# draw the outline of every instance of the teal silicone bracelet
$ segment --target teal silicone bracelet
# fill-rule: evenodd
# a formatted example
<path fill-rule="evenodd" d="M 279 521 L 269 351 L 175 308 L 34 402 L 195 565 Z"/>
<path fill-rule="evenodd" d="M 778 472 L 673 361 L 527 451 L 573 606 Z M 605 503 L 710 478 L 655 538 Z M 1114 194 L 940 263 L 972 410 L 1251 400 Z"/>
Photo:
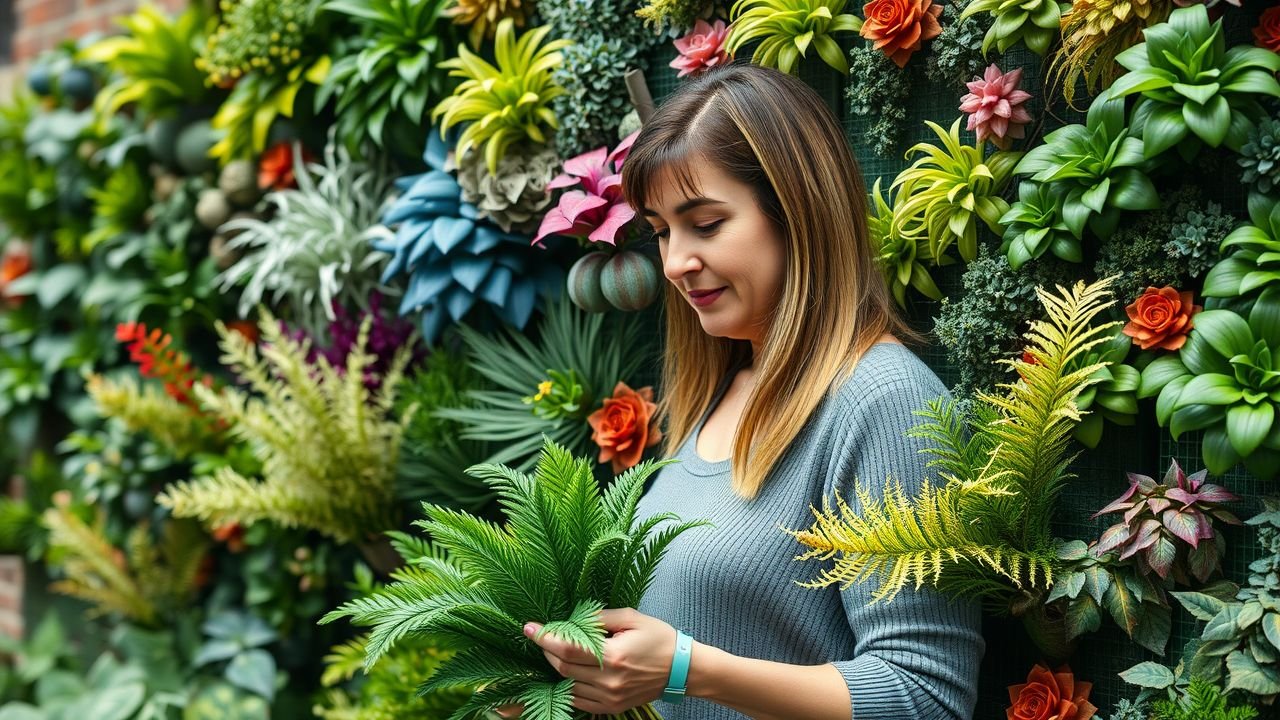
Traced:
<path fill-rule="evenodd" d="M 681 631 L 677 631 L 677 636 L 675 650 L 667 686 L 664 690 L 661 699 L 667 702 L 678 704 L 684 699 L 693 643 L 692 637 Z"/>

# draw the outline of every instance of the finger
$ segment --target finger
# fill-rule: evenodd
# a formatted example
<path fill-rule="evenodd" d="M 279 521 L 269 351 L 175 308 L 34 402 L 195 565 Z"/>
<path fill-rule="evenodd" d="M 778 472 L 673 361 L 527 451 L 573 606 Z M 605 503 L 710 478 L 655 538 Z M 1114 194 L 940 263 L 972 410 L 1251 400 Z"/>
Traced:
<path fill-rule="evenodd" d="M 588 682 L 597 682 L 602 679 L 605 671 L 592 659 L 591 664 L 577 663 L 566 659 L 548 651 L 544 650 L 544 656 L 554 669 L 563 676 L 577 681 Z"/>
<path fill-rule="evenodd" d="M 602 624 L 607 632 L 614 632 L 631 629 L 636 627 L 644 615 L 631 608 L 620 608 L 616 609 L 605 609 L 600 614 Z"/>
<path fill-rule="evenodd" d="M 594 700 L 583 697 L 579 697 L 575 695 L 572 705 L 576 708 L 594 715 L 615 715 L 624 711 L 622 707 L 611 703 Z"/>
<path fill-rule="evenodd" d="M 544 627 L 536 623 L 527 623 L 524 627 L 525 634 L 543 650 L 557 656 L 567 662 L 577 664 L 598 666 L 599 662 L 592 653 L 567 640 L 561 638 L 551 633 L 538 635 Z"/>

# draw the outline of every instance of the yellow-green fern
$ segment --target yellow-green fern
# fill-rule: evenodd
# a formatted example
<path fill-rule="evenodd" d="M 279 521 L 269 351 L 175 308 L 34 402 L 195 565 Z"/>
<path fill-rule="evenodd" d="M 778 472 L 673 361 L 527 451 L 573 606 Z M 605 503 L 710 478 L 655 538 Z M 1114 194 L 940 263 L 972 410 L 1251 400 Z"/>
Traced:
<path fill-rule="evenodd" d="M 217 446 L 219 434 L 210 418 L 202 417 L 197 411 L 173 398 L 154 385 L 140 385 L 134 378 L 126 376 L 114 380 L 94 374 L 87 381 L 86 390 L 95 403 L 101 416 L 118 419 L 131 431 L 148 433 L 180 459 Z"/>
<path fill-rule="evenodd" d="M 1005 394 L 979 394 L 971 418 L 960 417 L 952 401 L 936 401 L 918 414 L 929 420 L 909 433 L 936 442 L 929 467 L 937 469 L 942 486 L 925 481 L 917 497 L 909 497 L 897 479 L 890 479 L 879 498 L 864 484 L 856 483 L 857 512 L 839 496 L 835 510 L 827 499 L 822 510 L 813 510 L 817 522 L 807 531 L 787 531 L 810 549 L 798 559 L 835 559 L 835 564 L 807 586 L 816 588 L 875 579 L 879 584 L 872 601 L 890 600 L 907 586 L 931 585 L 956 594 L 982 597 L 1007 607 L 1016 591 L 1033 592 L 1052 585 L 1056 558 L 1048 524 L 1072 459 L 1071 432 L 1082 416 L 1075 402 L 1080 393 L 1097 381 L 1093 374 L 1106 363 L 1083 365 L 1077 359 L 1108 338 L 1116 323 L 1096 323 L 1097 317 L 1109 304 L 1106 280 L 1087 286 L 1082 282 L 1058 295 L 1036 289 L 1048 315 L 1026 333 L 1028 359 L 1005 360 L 1022 379 L 1001 386 Z"/>
<path fill-rule="evenodd" d="M 359 541 L 394 526 L 392 492 L 402 432 L 414 408 L 399 418 L 390 417 L 396 390 L 409 356 L 405 349 L 396 358 L 375 395 L 365 388 L 364 376 L 374 358 L 365 352 L 370 322 L 362 324 L 356 348 L 349 355 L 345 368 L 335 368 L 321 357 L 314 366 L 306 361 L 310 344 L 286 338 L 275 318 L 264 310 L 260 324 L 263 342 L 260 350 L 242 335 L 218 326 L 224 363 L 238 373 L 259 395 L 254 396 L 230 387 L 218 393 L 202 386 L 194 387 L 201 404 L 227 422 L 231 436 L 245 442 L 263 465 L 263 478 L 248 478 L 229 467 L 218 468 L 215 475 L 171 485 L 157 500 L 180 517 L 197 517 L 212 527 L 234 522 L 246 525 L 265 519 L 287 527 L 308 527 L 341 541 Z"/>

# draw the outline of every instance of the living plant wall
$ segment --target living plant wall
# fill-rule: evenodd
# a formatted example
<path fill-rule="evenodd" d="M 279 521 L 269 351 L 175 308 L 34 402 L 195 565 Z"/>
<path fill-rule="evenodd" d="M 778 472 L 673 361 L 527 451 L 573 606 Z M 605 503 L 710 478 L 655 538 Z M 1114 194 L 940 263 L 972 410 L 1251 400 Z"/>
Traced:
<path fill-rule="evenodd" d="M 952 389 L 953 400 L 920 408 L 919 433 L 936 441 L 930 483 L 919 493 L 861 485 L 857 512 L 836 497 L 793 535 L 821 593 L 849 582 L 874 583 L 882 603 L 924 584 L 984 603 L 988 647 L 976 717 L 1061 720 L 1274 717 L 1280 675 L 1280 7 L 1254 0 L 873 0 L 861 7 L 838 0 L 534 0 L 225 0 L 170 15 L 144 5 L 108 37 L 72 38 L 31 65 L 22 88 L 0 107 L 0 462 L 16 491 L 0 502 L 0 548 L 28 564 L 28 636 L 3 642 L 0 719 L 478 718 L 518 701 L 529 718 L 570 718 L 570 688 L 512 622 L 530 615 L 596 653 L 604 640 L 597 610 L 637 604 L 666 546 L 699 518 L 636 518 L 635 503 L 656 465 L 661 272 L 649 234 L 620 196 L 619 173 L 650 101 L 720 64 L 749 61 L 798 75 L 818 91 L 843 123 L 867 181 L 871 240 L 901 311 L 932 338 L 919 352 Z"/>

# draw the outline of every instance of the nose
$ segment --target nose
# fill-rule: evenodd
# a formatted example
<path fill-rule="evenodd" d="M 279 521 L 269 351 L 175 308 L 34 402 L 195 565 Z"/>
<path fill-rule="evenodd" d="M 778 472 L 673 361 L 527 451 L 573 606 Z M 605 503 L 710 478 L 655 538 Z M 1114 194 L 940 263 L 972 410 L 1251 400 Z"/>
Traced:
<path fill-rule="evenodd" d="M 660 244 L 660 251 L 663 267 L 663 273 L 670 282 L 679 283 L 686 275 L 700 271 L 702 267 L 702 263 L 692 243 L 681 239 L 672 231 L 668 241 Z"/>

